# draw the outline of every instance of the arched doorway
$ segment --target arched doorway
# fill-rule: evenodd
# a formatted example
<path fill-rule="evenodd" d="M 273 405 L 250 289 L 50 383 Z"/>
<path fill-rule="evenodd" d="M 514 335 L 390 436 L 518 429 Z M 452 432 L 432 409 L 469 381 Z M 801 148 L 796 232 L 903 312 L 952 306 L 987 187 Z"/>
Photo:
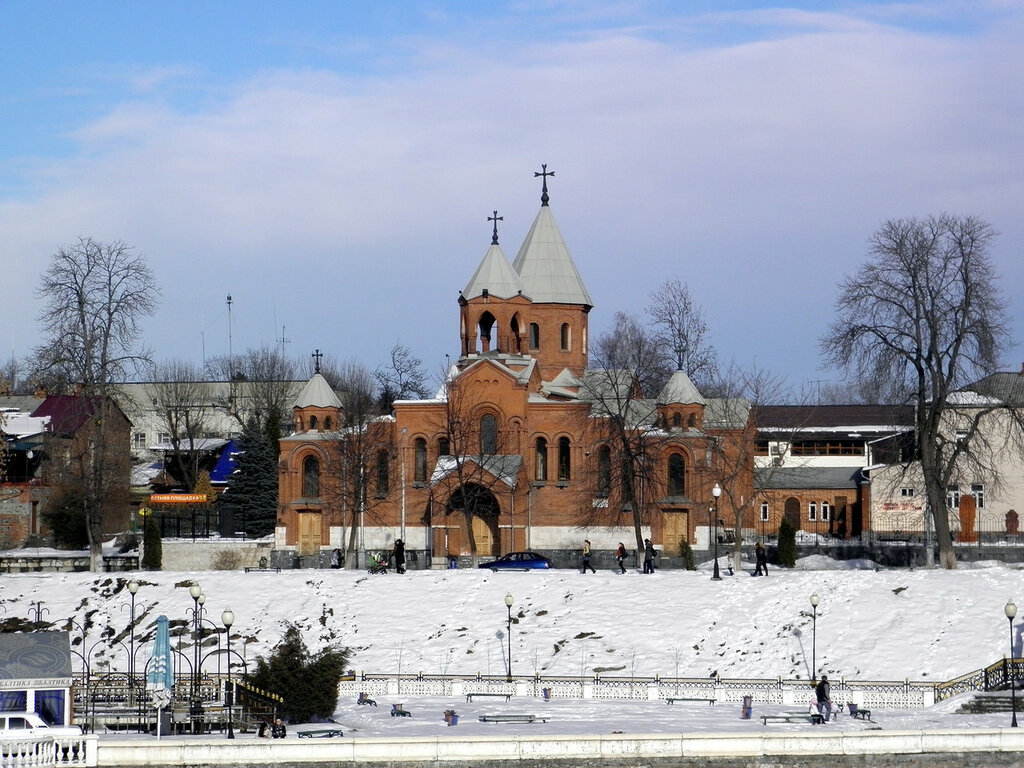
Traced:
<path fill-rule="evenodd" d="M 455 490 L 449 498 L 446 514 L 457 516 L 458 522 L 450 522 L 450 529 L 455 528 L 454 535 L 449 534 L 449 550 L 454 545 L 458 547 L 457 554 L 471 554 L 474 541 L 477 555 L 485 557 L 499 556 L 500 552 L 500 540 L 498 524 L 500 509 L 496 496 L 487 488 L 475 483 L 467 483 Z M 470 523 L 468 529 L 465 522 L 468 510 Z"/>
<path fill-rule="evenodd" d="M 791 524 L 795 530 L 800 530 L 801 526 L 800 503 L 798 499 L 794 497 L 788 497 L 785 503 L 785 519 Z"/>

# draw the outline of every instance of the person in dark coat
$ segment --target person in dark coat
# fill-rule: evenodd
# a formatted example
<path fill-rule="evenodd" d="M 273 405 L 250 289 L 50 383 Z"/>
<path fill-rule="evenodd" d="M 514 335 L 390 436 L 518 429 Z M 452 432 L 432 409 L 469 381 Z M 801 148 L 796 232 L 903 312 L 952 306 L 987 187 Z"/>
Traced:
<path fill-rule="evenodd" d="M 655 570 L 654 561 L 657 553 L 651 540 L 649 538 L 644 540 L 645 542 L 643 573 L 648 574 L 653 574 Z"/>
<path fill-rule="evenodd" d="M 286 727 L 281 718 L 276 718 L 271 728 L 271 734 L 272 738 L 284 738 L 286 735 Z"/>
<path fill-rule="evenodd" d="M 823 675 L 815 688 L 815 693 L 818 709 L 822 717 L 823 722 L 828 722 L 831 715 L 832 703 L 830 695 L 830 685 L 826 675 Z"/>
<path fill-rule="evenodd" d="M 624 565 L 624 561 L 627 555 L 626 549 L 623 543 L 621 541 L 616 552 L 616 561 L 622 574 L 626 573 L 626 569 Z"/>
<path fill-rule="evenodd" d="M 403 540 L 399 538 L 395 542 L 393 550 L 393 556 L 396 568 L 396 572 L 403 575 L 406 571 L 405 564 L 406 560 L 405 555 L 405 546 Z"/>
<path fill-rule="evenodd" d="M 756 544 L 755 551 L 756 569 L 754 575 L 768 575 L 767 564 L 767 556 L 763 543 L 759 542 Z"/>
<path fill-rule="evenodd" d="M 341 569 L 341 553 L 340 549 L 336 548 L 332 552 L 330 564 L 332 569 Z"/>

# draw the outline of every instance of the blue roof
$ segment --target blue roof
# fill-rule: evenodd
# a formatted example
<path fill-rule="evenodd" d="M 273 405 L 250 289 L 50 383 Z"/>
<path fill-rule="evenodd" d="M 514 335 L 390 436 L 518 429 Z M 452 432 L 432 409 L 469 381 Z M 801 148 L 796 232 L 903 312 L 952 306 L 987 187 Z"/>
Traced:
<path fill-rule="evenodd" d="M 214 467 L 210 472 L 210 479 L 212 483 L 226 483 L 228 479 L 235 469 L 234 455 L 238 452 L 235 440 L 230 440 L 223 446 L 219 457 Z"/>

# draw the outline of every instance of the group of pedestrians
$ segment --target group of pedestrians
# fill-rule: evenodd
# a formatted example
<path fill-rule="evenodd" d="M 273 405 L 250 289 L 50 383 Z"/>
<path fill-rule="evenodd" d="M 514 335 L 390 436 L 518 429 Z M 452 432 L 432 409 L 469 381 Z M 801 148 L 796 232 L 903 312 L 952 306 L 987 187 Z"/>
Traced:
<path fill-rule="evenodd" d="M 657 551 L 650 539 L 645 539 L 645 544 L 643 564 L 643 573 L 654 573 L 654 562 Z M 581 550 L 581 558 L 582 562 L 581 573 L 585 574 L 588 570 L 592 573 L 597 573 L 591 564 L 592 552 L 592 545 L 588 538 L 583 543 Z M 624 543 L 619 542 L 616 552 L 615 557 L 619 573 L 626 574 L 625 562 L 628 553 Z"/>
<path fill-rule="evenodd" d="M 400 538 L 396 539 L 392 551 L 387 560 L 393 560 L 395 567 L 397 573 L 402 574 L 406 573 L 406 558 L 404 541 Z M 332 553 L 330 563 L 331 569 L 340 569 L 343 564 L 343 560 L 341 550 L 337 548 Z M 380 561 L 384 568 L 386 568 L 386 562 L 383 556 L 380 556 Z"/>

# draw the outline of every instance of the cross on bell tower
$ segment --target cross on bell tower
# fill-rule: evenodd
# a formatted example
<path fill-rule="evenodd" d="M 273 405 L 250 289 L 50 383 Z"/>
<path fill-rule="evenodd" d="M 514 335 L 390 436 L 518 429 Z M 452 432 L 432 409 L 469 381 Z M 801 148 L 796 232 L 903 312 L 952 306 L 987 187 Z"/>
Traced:
<path fill-rule="evenodd" d="M 541 202 L 542 206 L 548 206 L 549 198 L 546 182 L 548 176 L 554 177 L 555 173 L 554 171 L 548 172 L 546 164 L 542 164 L 542 172 L 535 172 L 533 177 L 542 177 L 542 191 Z"/>
<path fill-rule="evenodd" d="M 317 347 L 312 355 L 314 361 L 315 373 L 318 374 L 321 372 L 320 361 L 323 355 Z"/>
<path fill-rule="evenodd" d="M 491 245 L 498 245 L 497 221 L 503 221 L 503 216 L 498 216 L 498 212 L 495 210 L 492 217 L 487 217 L 488 221 L 494 221 L 492 238 Z"/>

